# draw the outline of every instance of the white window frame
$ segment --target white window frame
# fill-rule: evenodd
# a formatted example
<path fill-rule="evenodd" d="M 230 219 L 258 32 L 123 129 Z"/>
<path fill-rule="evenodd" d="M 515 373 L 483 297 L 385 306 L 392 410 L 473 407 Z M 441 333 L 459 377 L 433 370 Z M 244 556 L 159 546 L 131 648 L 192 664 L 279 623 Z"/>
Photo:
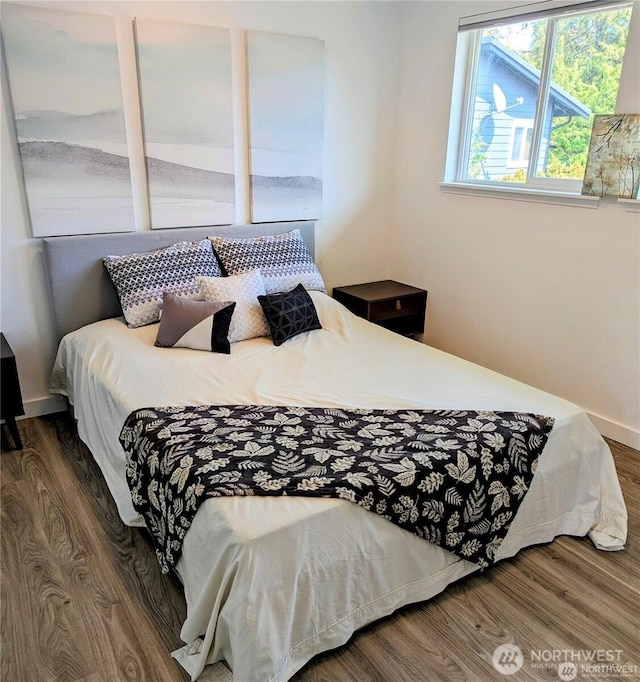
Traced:
<path fill-rule="evenodd" d="M 530 149 L 528 158 L 525 154 L 529 129 L 533 132 L 534 124 L 534 119 L 527 119 L 513 118 L 511 125 L 511 129 L 506 166 L 508 168 L 524 168 L 528 167 L 531 154 Z M 516 130 L 520 129 L 523 131 L 518 151 L 517 158 L 514 158 Z"/>
<path fill-rule="evenodd" d="M 567 16 L 626 7 L 634 7 L 634 15 L 638 10 L 633 2 L 626 0 L 547 0 L 547 1 L 460 19 L 455 72 L 445 180 L 441 185 L 455 189 L 472 188 L 513 192 L 573 196 L 581 198 L 582 180 L 536 177 L 537 163 L 539 157 L 551 82 L 552 58 L 555 47 L 557 20 Z M 525 183 L 516 183 L 494 180 L 468 179 L 469 152 L 476 88 L 477 68 L 481 49 L 482 29 L 490 26 L 543 18 L 548 18 L 547 33 L 533 127 L 533 136 L 528 163 L 521 166 L 507 166 L 527 168 L 527 179 Z M 632 39 L 631 28 L 627 42 Z"/>

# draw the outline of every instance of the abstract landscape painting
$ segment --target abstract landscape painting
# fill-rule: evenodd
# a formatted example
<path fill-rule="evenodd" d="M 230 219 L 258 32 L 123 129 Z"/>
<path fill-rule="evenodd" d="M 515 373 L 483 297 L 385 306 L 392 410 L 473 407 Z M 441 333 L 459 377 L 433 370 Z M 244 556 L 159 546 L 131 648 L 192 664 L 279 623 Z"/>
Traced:
<path fill-rule="evenodd" d="M 114 21 L 113 17 L 43 9 L 6 4 L 2 10 L 2 30 L 28 206 L 34 237 L 67 234 L 132 231 L 135 227 L 131 183 Z"/>
<path fill-rule="evenodd" d="M 135 24 L 139 80 L 152 228 L 230 224 L 235 220 L 235 194 L 230 33 L 228 29 L 151 20 L 137 18 Z"/>
<path fill-rule="evenodd" d="M 582 195 L 602 196 L 612 196 L 631 199 L 639 199 L 640 177 L 640 114 L 617 114 L 615 115 L 596 115 L 594 119 L 582 191 Z"/>
<path fill-rule="evenodd" d="M 252 31 L 247 31 L 249 109 L 250 173 L 252 219 L 253 223 L 320 218 L 322 209 L 322 166 L 324 115 L 324 42 L 317 39 Z"/>

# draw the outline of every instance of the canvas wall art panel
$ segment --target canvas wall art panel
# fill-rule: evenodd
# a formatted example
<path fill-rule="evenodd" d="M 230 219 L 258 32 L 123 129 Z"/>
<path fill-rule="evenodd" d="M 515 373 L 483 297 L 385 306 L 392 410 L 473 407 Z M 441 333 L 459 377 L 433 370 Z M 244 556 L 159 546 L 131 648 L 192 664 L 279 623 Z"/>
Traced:
<path fill-rule="evenodd" d="M 324 42 L 318 39 L 247 31 L 250 179 L 252 222 L 257 223 L 263 222 L 320 218 L 322 211 L 322 166 L 324 119 Z"/>
<path fill-rule="evenodd" d="M 135 28 L 144 141 L 152 228 L 216 225 L 233 223 L 235 216 L 235 194 L 230 30 L 224 28 L 176 23 L 136 18 Z"/>
<path fill-rule="evenodd" d="M 2 4 L 2 34 L 32 230 L 35 237 L 88 233 L 130 231 L 134 229 L 133 203 L 114 17 Z"/>
<path fill-rule="evenodd" d="M 640 114 L 617 114 L 615 115 L 595 115 L 593 124 L 582 190 L 582 195 L 601 196 L 612 196 L 630 199 L 638 199 L 640 184 Z"/>

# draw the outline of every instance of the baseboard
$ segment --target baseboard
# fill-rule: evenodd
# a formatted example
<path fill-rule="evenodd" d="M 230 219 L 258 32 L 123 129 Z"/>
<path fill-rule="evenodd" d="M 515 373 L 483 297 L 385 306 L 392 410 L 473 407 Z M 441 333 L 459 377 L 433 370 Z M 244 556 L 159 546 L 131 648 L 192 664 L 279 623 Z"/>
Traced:
<path fill-rule="evenodd" d="M 49 396 L 36 399 L 32 399 L 24 402 L 25 415 L 21 418 L 27 418 L 36 417 L 63 411 L 67 409 L 66 401 L 64 397 L 59 395 Z"/>
<path fill-rule="evenodd" d="M 601 434 L 606 437 L 640 451 L 640 432 L 611 420 L 589 413 L 587 414 Z"/>

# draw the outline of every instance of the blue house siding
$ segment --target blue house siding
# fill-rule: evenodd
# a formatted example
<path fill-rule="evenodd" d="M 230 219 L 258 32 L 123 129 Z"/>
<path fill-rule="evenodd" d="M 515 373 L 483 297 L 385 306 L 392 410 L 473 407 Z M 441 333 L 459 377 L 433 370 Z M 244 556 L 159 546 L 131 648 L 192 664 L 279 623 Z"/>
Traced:
<path fill-rule="evenodd" d="M 520 168 L 526 168 L 528 157 L 523 148 L 517 149 L 514 158 L 513 141 L 521 142 L 532 129 L 538 92 L 539 72 L 525 62 L 520 57 L 492 39 L 485 39 L 482 46 L 476 85 L 476 97 L 472 130 L 474 135 L 472 146 L 482 154 L 481 179 L 496 180 L 512 175 Z M 539 165 L 545 166 L 550 133 L 554 117 L 563 116 L 589 116 L 589 109 L 552 83 L 550 95 L 550 102 L 543 128 L 543 137 L 540 148 Z M 495 85 L 503 94 L 507 104 L 502 111 L 498 110 L 498 103 L 494 102 Z"/>

